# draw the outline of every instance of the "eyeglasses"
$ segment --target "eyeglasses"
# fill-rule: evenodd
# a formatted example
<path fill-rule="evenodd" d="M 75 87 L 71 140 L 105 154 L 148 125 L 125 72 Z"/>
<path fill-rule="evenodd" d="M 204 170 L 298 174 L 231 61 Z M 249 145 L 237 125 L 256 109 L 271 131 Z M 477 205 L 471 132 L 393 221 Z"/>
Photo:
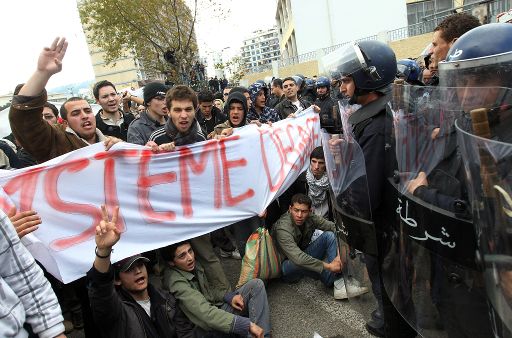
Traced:
<path fill-rule="evenodd" d="M 223 96 L 228 96 L 230 94 L 228 93 L 223 93 Z"/>

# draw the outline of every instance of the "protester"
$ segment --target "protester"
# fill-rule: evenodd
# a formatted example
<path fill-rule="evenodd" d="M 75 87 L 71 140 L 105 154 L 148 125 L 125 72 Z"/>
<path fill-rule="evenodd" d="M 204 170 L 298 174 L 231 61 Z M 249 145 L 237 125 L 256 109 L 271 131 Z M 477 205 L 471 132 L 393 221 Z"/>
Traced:
<path fill-rule="evenodd" d="M 58 110 L 56 106 L 48 102 L 47 101 L 44 105 L 43 111 L 42 113 L 43 119 L 47 122 L 51 124 L 56 124 L 58 121 L 59 114 Z"/>
<path fill-rule="evenodd" d="M 151 135 L 154 131 L 164 126 L 167 119 L 168 109 L 165 102 L 165 96 L 169 88 L 168 86 L 158 82 L 150 82 L 144 88 L 144 103 L 147 109 L 140 114 L 139 118 L 131 123 L 128 129 L 127 142 L 144 145 L 148 142 Z"/>
<path fill-rule="evenodd" d="M 16 233 L 13 226 L 6 215 L 0 210 L 0 230 L 2 234 L 0 238 L 0 259 L 2 263 L 0 267 L 0 293 L 2 301 L 0 308 L 0 334 L 5 337 L 28 337 L 28 331 L 43 338 L 57 337 L 62 338 L 64 330 L 63 319 L 57 299 L 43 273 L 31 255 L 21 242 Z"/>
<path fill-rule="evenodd" d="M 207 137 L 220 139 L 232 134 L 234 128 L 239 128 L 245 126 L 247 123 L 247 115 L 248 111 L 246 97 L 239 92 L 235 91 L 229 95 L 225 105 L 228 110 L 228 121 L 216 126 L 214 132 Z M 238 248 L 239 255 L 243 257 L 245 253 L 245 244 L 250 235 L 260 226 L 261 221 L 259 216 L 254 216 L 247 219 L 231 224 L 230 229 L 236 240 L 236 244 Z M 235 250 L 233 252 L 232 256 L 236 256 Z"/>
<path fill-rule="evenodd" d="M 116 143 L 121 142 L 120 139 L 110 136 L 104 136 L 101 131 L 97 129 L 94 114 L 88 102 L 82 98 L 72 97 L 63 103 L 60 110 L 61 117 L 66 121 L 66 126 L 57 124 L 51 125 L 41 118 L 44 104 L 47 96 L 45 86 L 51 77 L 62 70 L 62 61 L 66 53 L 68 43 L 65 38 L 56 38 L 49 48 L 44 48 L 38 59 L 37 69 L 24 85 L 18 85 L 13 96 L 9 117 L 13 134 L 22 147 L 28 151 L 37 161 L 41 163 L 67 153 L 98 142 L 103 142 L 107 151 Z M 91 335 L 96 335 L 96 327 L 93 323 L 86 291 L 84 279 L 80 279 L 71 285 L 76 294 L 80 298 L 86 334 Z"/>
<path fill-rule="evenodd" d="M 312 202 L 312 210 L 315 214 L 327 219 L 329 219 L 330 209 L 330 205 L 329 192 L 330 186 L 326 170 L 323 148 L 319 146 L 312 151 L 310 157 L 310 165 L 306 172 L 307 187 L 308 195 Z"/>
<path fill-rule="evenodd" d="M 14 136 L 21 146 L 39 162 L 44 162 L 61 155 L 97 142 L 104 142 L 106 151 L 121 139 L 109 136 L 104 136 L 102 132 L 96 128 L 96 121 L 92 110 L 88 102 L 82 98 L 72 97 L 63 103 L 60 110 L 61 116 L 66 122 L 67 126 L 48 124 L 41 118 L 44 104 L 47 97 L 45 86 L 52 75 L 61 71 L 62 63 L 67 47 L 67 40 L 56 38 L 50 48 L 45 48 L 39 56 L 37 69 L 24 85 L 18 85 L 14 94 L 9 114 L 9 118 Z"/>
<path fill-rule="evenodd" d="M 298 93 L 299 88 L 298 87 L 296 81 L 293 77 L 288 77 L 283 80 L 283 87 L 286 98 L 279 103 L 275 108 L 275 111 L 280 114 L 282 119 L 293 113 L 300 109 L 305 109 L 309 107 L 310 103 L 299 98 Z"/>
<path fill-rule="evenodd" d="M 257 82 L 248 87 L 248 89 L 251 97 L 252 105 L 249 109 L 248 115 L 247 117 L 250 122 L 265 123 L 271 123 L 279 121 L 281 119 L 279 114 L 273 109 L 266 106 L 266 101 L 268 94 L 268 88 L 263 84 Z"/>
<path fill-rule="evenodd" d="M 120 101 L 121 99 L 114 85 L 108 81 L 104 80 L 96 83 L 93 88 L 93 94 L 97 102 L 101 107 L 100 111 L 96 114 L 96 125 L 101 132 L 105 135 L 109 135 L 126 141 L 127 137 L 128 127 L 134 119 L 134 117 L 131 113 L 122 111 L 119 107 Z"/>
<path fill-rule="evenodd" d="M 198 98 L 199 108 L 196 113 L 196 119 L 200 125 L 204 135 L 207 135 L 213 132 L 215 126 L 227 120 L 227 117 L 213 104 L 214 98 L 212 93 L 208 91 L 201 91 L 197 96 Z"/>
<path fill-rule="evenodd" d="M 270 108 L 275 108 L 285 97 L 283 90 L 283 84 L 281 79 L 279 78 L 274 78 L 271 84 L 271 94 L 269 97 L 266 105 Z"/>
<path fill-rule="evenodd" d="M 135 255 L 124 259 L 112 265 L 110 259 L 111 253 L 115 244 L 119 241 L 121 234 L 117 227 L 119 208 L 115 208 L 110 219 L 105 205 L 102 205 L 102 220 L 96 227 L 96 233 L 95 240 L 96 244 L 94 264 L 87 274 L 89 282 L 89 297 L 94 318 L 102 333 L 106 337 L 194 337 L 192 324 L 177 305 L 177 301 L 170 293 L 164 292 L 153 286 L 148 279 L 148 274 L 144 263 L 150 260 L 140 255 Z"/>
<path fill-rule="evenodd" d="M 213 331 L 240 336 L 265 337 L 270 337 L 270 329 L 269 308 L 264 283 L 258 279 L 254 279 L 233 292 L 226 288 L 222 288 L 215 284 L 210 282 L 205 272 L 208 268 L 203 266 L 195 260 L 195 254 L 189 241 L 185 241 L 160 249 L 161 254 L 168 265 L 164 273 L 163 282 L 164 288 L 168 289 L 179 301 L 179 306 L 191 321 L 212 336 L 217 336 Z M 210 336 L 206 332 L 203 336 Z"/>
<path fill-rule="evenodd" d="M 481 25 L 478 19 L 472 15 L 467 13 L 457 13 L 449 16 L 442 21 L 434 30 L 432 41 L 433 48 L 432 51 L 433 55 L 438 62 L 446 59 L 448 51 L 455 41 L 466 32 Z"/>
<path fill-rule="evenodd" d="M 198 101 L 195 92 L 189 87 L 183 85 L 179 85 L 172 88 L 166 95 L 166 105 L 168 108 L 170 116 L 164 127 L 159 128 L 151 135 L 147 144 L 154 152 L 165 151 L 173 151 L 176 146 L 187 145 L 206 140 L 195 117 L 195 113 L 198 107 Z M 208 268 L 206 272 L 210 282 L 219 287 L 229 288 L 229 283 L 224 273 L 218 257 L 214 253 L 209 233 L 195 238 L 191 240 L 192 245 L 201 263 Z"/>

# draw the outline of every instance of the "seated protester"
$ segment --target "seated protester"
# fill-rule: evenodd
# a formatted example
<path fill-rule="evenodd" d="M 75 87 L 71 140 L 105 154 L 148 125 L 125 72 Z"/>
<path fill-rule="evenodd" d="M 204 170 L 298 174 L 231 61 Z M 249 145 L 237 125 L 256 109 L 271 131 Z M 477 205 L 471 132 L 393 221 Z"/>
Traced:
<path fill-rule="evenodd" d="M 248 87 L 248 89 L 250 94 L 252 105 L 249 109 L 249 112 L 247 117 L 250 122 L 256 121 L 260 123 L 275 122 L 279 121 L 281 119 L 278 113 L 273 109 L 266 106 L 266 99 L 268 95 L 268 88 L 262 83 L 257 82 Z"/>
<path fill-rule="evenodd" d="M 141 112 L 138 118 L 132 122 L 128 128 L 127 141 L 135 144 L 144 145 L 148 142 L 151 135 L 154 131 L 164 126 L 168 115 L 168 110 L 165 99 L 166 94 L 170 87 L 158 82 L 152 82 L 145 85 L 143 92 L 144 103 L 146 107 L 146 111 Z"/>
<path fill-rule="evenodd" d="M 220 138 L 225 137 L 231 134 L 234 128 L 244 127 L 247 123 L 246 115 L 248 111 L 246 97 L 241 93 L 232 91 L 227 98 L 225 106 L 228 108 L 228 121 L 216 126 L 214 131 L 207 138 Z M 258 216 L 254 216 L 247 219 L 231 224 L 230 229 L 236 239 L 236 243 L 240 256 L 243 257 L 245 252 L 245 245 L 249 237 L 260 225 L 260 219 Z"/>
<path fill-rule="evenodd" d="M 125 141 L 127 140 L 127 134 L 130 123 L 134 120 L 134 116 L 130 113 L 124 112 L 120 109 L 121 98 L 116 89 L 113 83 L 106 80 L 103 80 L 96 83 L 93 88 L 93 94 L 96 100 L 96 103 L 102 107 L 96 115 L 96 126 L 103 134 L 116 137 Z"/>
<path fill-rule="evenodd" d="M 110 255 L 113 250 L 112 247 L 119 241 L 121 234 L 117 228 L 118 206 L 114 211 L 110 221 L 105 205 L 102 209 L 103 219 L 96 227 L 96 244 L 94 264 L 87 274 L 89 282 L 89 297 L 94 319 L 104 337 L 194 337 L 192 324 L 178 307 L 176 300 L 171 294 L 162 291 L 153 286 L 148 279 L 148 274 L 144 263 L 149 260 L 138 254 L 124 259 L 112 265 L 110 261 Z"/>
<path fill-rule="evenodd" d="M 323 148 L 320 146 L 313 150 L 310 156 L 310 165 L 306 171 L 307 189 L 308 195 L 312 202 L 312 210 L 315 214 L 327 219 L 329 219 L 330 207 L 329 190 L 330 186 L 326 170 Z"/>
<path fill-rule="evenodd" d="M 339 256 L 335 233 L 335 224 L 315 214 L 311 214 L 311 199 L 303 194 L 297 194 L 292 197 L 289 212 L 282 215 L 272 228 L 272 237 L 283 258 L 281 269 L 283 280 L 291 283 L 296 282 L 301 278 L 306 275 L 316 279 L 320 279 L 325 286 L 330 287 L 334 285 L 334 299 L 347 299 L 347 286 L 350 295 L 358 295 L 368 292 L 367 287 L 359 287 L 352 280 L 345 288 L 345 283 L 341 274 L 343 265 Z M 316 228 L 324 231 L 315 241 L 311 242 L 311 238 Z"/>
<path fill-rule="evenodd" d="M 203 267 L 195 259 L 194 251 L 188 241 L 185 241 L 160 249 L 161 256 L 167 263 L 163 279 L 163 287 L 171 292 L 177 298 L 179 306 L 190 320 L 203 330 L 208 331 L 201 336 L 230 337 L 234 334 L 238 336 L 266 337 L 270 336 L 270 328 L 269 307 L 265 288 L 263 282 L 259 279 L 253 279 L 234 292 L 227 289 L 220 288 L 210 282 L 204 272 L 209 267 Z"/>
<path fill-rule="evenodd" d="M 218 108 L 214 104 L 214 99 L 213 94 L 209 91 L 203 91 L 198 94 L 198 98 L 199 108 L 196 112 L 196 119 L 200 125 L 204 135 L 207 135 L 213 132 L 215 126 L 222 123 L 226 121 L 227 119 L 226 115 Z"/>

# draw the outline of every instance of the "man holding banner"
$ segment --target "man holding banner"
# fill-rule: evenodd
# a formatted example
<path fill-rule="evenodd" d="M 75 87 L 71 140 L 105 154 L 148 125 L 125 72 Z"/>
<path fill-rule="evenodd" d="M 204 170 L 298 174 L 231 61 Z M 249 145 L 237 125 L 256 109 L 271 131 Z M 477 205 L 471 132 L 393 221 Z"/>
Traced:
<path fill-rule="evenodd" d="M 197 96 L 191 88 L 183 85 L 178 85 L 171 89 L 166 96 L 166 102 L 169 113 L 169 118 L 164 126 L 153 132 L 147 144 L 154 152 L 165 151 L 172 151 L 176 146 L 187 145 L 207 140 L 201 128 L 195 117 L 195 113 L 198 106 L 198 101 Z M 207 267 L 206 272 L 208 279 L 217 287 L 225 289 L 230 289 L 230 285 L 221 266 L 220 261 L 214 251 L 211 242 L 209 233 L 192 239 L 191 243 L 199 261 Z"/>

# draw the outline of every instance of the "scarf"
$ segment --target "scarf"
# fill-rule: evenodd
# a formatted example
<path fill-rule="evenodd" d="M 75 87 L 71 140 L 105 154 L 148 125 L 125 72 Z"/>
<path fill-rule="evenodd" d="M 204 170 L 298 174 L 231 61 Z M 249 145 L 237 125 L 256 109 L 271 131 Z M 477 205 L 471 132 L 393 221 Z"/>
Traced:
<path fill-rule="evenodd" d="M 306 178 L 309 189 L 308 194 L 312 201 L 313 207 L 317 207 L 321 206 L 326 199 L 326 194 L 329 187 L 328 175 L 325 173 L 318 181 L 314 176 L 309 166 L 306 174 Z"/>
<path fill-rule="evenodd" d="M 206 140 L 206 138 L 203 133 L 197 120 L 194 120 L 191 127 L 187 133 L 180 133 L 177 129 L 175 125 L 173 124 L 171 119 L 169 119 L 165 125 L 165 130 L 167 134 L 175 144 L 175 146 L 188 145 L 196 142 L 200 142 Z"/>

